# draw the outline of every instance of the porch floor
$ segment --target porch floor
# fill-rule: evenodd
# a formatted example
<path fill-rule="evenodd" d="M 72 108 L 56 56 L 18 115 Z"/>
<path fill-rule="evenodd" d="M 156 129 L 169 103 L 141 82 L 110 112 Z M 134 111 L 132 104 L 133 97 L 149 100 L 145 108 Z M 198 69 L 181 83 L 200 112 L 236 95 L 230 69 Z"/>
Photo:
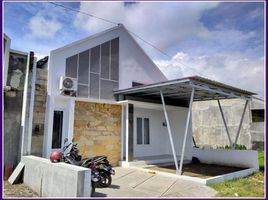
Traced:
<path fill-rule="evenodd" d="M 159 165 L 157 164 L 166 165 L 171 165 L 175 162 L 174 161 L 173 155 L 165 154 L 161 155 L 146 156 L 138 157 L 134 157 L 133 161 L 129 162 L 131 166 L 150 165 Z M 191 160 L 184 159 L 184 163 L 189 163 L 190 161 Z M 177 159 L 178 163 L 180 161 L 180 157 L 178 154 Z"/>
<path fill-rule="evenodd" d="M 202 163 L 194 164 L 191 163 L 183 165 L 182 174 L 183 175 L 201 178 L 208 178 L 221 175 L 230 173 L 238 171 L 245 169 L 245 168 L 234 167 L 226 166 L 211 164 L 206 164 Z M 143 168 L 153 170 L 171 173 L 176 173 L 176 170 L 174 164 L 172 165 L 157 165 L 143 166 Z"/>

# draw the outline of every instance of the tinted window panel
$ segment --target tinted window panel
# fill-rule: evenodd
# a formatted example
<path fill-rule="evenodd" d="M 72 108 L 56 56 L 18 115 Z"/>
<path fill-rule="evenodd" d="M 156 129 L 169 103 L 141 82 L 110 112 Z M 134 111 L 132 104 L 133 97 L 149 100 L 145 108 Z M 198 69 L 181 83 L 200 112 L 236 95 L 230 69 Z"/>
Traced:
<path fill-rule="evenodd" d="M 77 62 L 78 56 L 76 55 L 73 56 L 66 59 L 66 68 L 65 75 L 68 77 L 77 78 Z"/>
<path fill-rule="evenodd" d="M 252 121 L 255 122 L 264 122 L 264 109 L 253 109 L 255 110 L 251 110 L 252 114 Z"/>
<path fill-rule="evenodd" d="M 101 78 L 109 79 L 110 77 L 109 78 L 110 71 L 109 73 L 110 69 L 110 42 L 106 42 L 101 45 Z"/>
<path fill-rule="evenodd" d="M 142 124 L 142 118 L 137 118 L 137 144 L 142 144 L 142 127 L 143 129 Z"/>
<path fill-rule="evenodd" d="M 90 76 L 90 96 L 95 98 L 99 98 L 99 74 L 95 74 L 91 73 Z"/>
<path fill-rule="evenodd" d="M 52 144 L 52 148 L 61 148 L 62 134 L 63 117 L 63 111 L 54 111 L 53 123 L 53 127 Z"/>
<path fill-rule="evenodd" d="M 149 131 L 149 118 L 144 118 L 144 144 L 150 144 Z"/>
<path fill-rule="evenodd" d="M 114 80 L 119 80 L 119 38 L 118 38 L 111 40 L 111 79 Z"/>
<path fill-rule="evenodd" d="M 78 83 L 88 84 L 89 80 L 88 82 L 89 76 L 88 78 L 89 74 L 89 50 L 88 50 L 86 51 L 85 51 L 79 54 L 79 60 L 78 77 Z"/>
<path fill-rule="evenodd" d="M 88 86 L 80 85 L 78 85 L 78 96 L 81 97 L 88 97 Z"/>
<path fill-rule="evenodd" d="M 118 82 L 111 81 L 105 80 L 101 80 L 101 98 L 105 99 L 109 99 L 114 100 L 113 90 L 117 90 L 118 88 Z"/>
<path fill-rule="evenodd" d="M 100 69 L 100 46 L 97 46 L 91 49 L 90 62 L 90 71 L 93 72 L 98 73 L 100 72 L 99 67 Z"/>

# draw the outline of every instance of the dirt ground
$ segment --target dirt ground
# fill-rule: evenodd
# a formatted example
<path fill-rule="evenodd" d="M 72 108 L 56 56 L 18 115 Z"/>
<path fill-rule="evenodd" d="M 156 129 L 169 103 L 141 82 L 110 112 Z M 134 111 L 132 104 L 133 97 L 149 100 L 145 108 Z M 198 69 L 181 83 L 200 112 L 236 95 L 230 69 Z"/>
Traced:
<path fill-rule="evenodd" d="M 233 167 L 217 165 L 209 164 L 205 164 L 199 163 L 197 164 L 187 164 L 183 165 L 182 175 L 190 176 L 195 177 L 203 178 L 207 178 L 224 174 L 235 172 L 241 170 L 245 169 L 243 168 Z M 157 170 L 165 172 L 176 173 L 176 170 L 174 165 L 170 166 L 166 166 L 156 165 L 157 166 L 149 167 L 145 167 L 148 169 Z"/>
<path fill-rule="evenodd" d="M 11 185 L 8 181 L 4 181 L 4 185 L 3 192 L 4 197 L 37 197 L 39 196 L 28 187 L 24 184 L 22 183 Z"/>

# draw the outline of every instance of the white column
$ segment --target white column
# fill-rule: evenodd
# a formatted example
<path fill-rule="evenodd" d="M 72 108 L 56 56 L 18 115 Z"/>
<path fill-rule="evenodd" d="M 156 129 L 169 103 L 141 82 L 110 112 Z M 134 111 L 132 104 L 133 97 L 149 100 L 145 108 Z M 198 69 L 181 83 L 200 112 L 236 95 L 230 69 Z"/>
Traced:
<path fill-rule="evenodd" d="M 124 117 L 124 107 L 126 106 L 122 105 L 121 108 L 121 161 L 123 161 L 124 153 L 124 130 L 125 132 L 124 127 L 124 122 L 125 124 Z"/>
<path fill-rule="evenodd" d="M 29 108 L 29 117 L 27 135 L 28 133 L 27 144 L 27 154 L 31 154 L 32 135 L 33 115 L 34 105 L 35 93 L 36 74 L 37 73 L 36 64 L 37 59 L 35 57 L 34 60 L 32 72 L 31 89 L 30 103 Z"/>
<path fill-rule="evenodd" d="M 162 91 L 160 89 L 160 92 L 163 108 L 164 113 L 167 125 L 168 132 L 171 146 L 172 151 L 175 165 L 176 169 L 176 173 L 178 174 L 178 169 L 179 171 L 178 165 L 176 153 L 174 146 L 171 130 L 168 116 L 166 109 L 165 103 Z"/>
<path fill-rule="evenodd" d="M 126 148 L 126 162 L 129 162 L 129 156 L 128 158 L 129 151 L 128 153 L 129 149 L 128 143 L 129 137 L 129 106 L 127 103 L 125 111 L 126 115 L 126 127 L 125 125 L 126 129 L 126 146 L 125 144 Z"/>
<path fill-rule="evenodd" d="M 192 88 L 191 96 L 190 99 L 188 112 L 187 117 L 185 129 L 184 138 L 183 143 L 181 156 L 180 160 L 179 175 L 183 174 L 182 173 L 182 170 L 184 155 L 186 143 L 188 131 L 190 119 L 191 116 L 192 106 L 194 96 L 194 92 L 195 90 L 196 89 Z"/>
<path fill-rule="evenodd" d="M 27 122 L 27 104 L 28 86 L 29 74 L 30 56 L 30 52 L 27 57 L 27 62 L 25 74 L 24 85 L 23 97 L 22 108 L 21 128 L 21 156 L 26 155 L 27 155 L 27 141 L 28 137 L 27 132 L 27 125 L 29 125 L 25 122 Z"/>

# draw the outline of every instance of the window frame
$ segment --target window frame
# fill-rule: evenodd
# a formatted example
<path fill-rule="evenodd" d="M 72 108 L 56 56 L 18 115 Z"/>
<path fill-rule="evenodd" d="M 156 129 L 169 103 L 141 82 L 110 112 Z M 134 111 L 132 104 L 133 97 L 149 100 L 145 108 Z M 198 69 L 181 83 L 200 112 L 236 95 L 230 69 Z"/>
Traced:
<path fill-rule="evenodd" d="M 59 150 L 63 147 L 64 143 L 64 138 L 68 136 L 68 135 L 66 127 L 67 112 L 66 108 L 60 107 L 55 107 L 53 110 L 52 126 L 51 142 L 50 148 L 53 150 Z M 54 119 L 54 112 L 56 111 L 62 111 L 63 115 L 62 120 L 62 132 L 61 143 L 61 147 L 59 148 L 53 148 L 52 144 L 53 140 L 53 135 Z"/>

